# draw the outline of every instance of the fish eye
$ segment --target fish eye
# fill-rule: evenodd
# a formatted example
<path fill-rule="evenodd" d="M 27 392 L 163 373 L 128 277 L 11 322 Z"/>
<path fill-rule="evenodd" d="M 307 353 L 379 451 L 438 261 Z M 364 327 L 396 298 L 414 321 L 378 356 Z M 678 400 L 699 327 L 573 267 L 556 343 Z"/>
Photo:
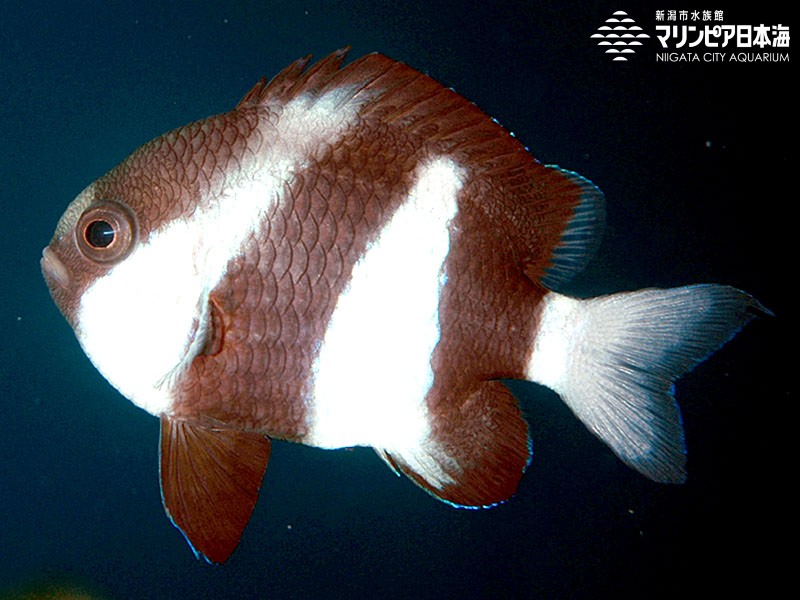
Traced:
<path fill-rule="evenodd" d="M 135 243 L 138 233 L 137 221 L 132 211 L 122 204 L 111 200 L 107 200 L 94 204 L 86 209 L 79 219 L 76 228 L 76 241 L 79 249 L 84 256 L 93 261 L 103 263 L 112 263 L 121 260 L 127 256 Z"/>
<path fill-rule="evenodd" d="M 105 220 L 95 220 L 88 224 L 84 232 L 84 236 L 88 244 L 94 248 L 105 248 L 114 242 L 115 232 L 113 226 Z"/>

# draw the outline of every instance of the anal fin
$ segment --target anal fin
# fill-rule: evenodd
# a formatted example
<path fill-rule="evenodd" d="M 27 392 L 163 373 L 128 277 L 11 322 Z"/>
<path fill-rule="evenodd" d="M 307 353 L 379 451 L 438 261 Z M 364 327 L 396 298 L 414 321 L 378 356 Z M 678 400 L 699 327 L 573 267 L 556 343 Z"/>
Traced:
<path fill-rule="evenodd" d="M 196 554 L 213 563 L 224 563 L 238 544 L 254 508 L 270 455 L 271 443 L 269 438 L 257 433 L 196 424 L 161 416 L 160 471 L 162 498 L 165 509 L 172 522 L 183 534 Z"/>
<path fill-rule="evenodd" d="M 434 497 L 454 506 L 466 508 L 485 508 L 504 502 L 514 494 L 530 459 L 531 451 L 527 424 L 514 397 L 505 385 L 498 381 L 484 381 L 470 392 L 453 401 L 449 400 L 433 414 L 429 439 L 418 447 L 406 449 L 378 449 L 378 453 L 395 472 L 404 474 Z"/>

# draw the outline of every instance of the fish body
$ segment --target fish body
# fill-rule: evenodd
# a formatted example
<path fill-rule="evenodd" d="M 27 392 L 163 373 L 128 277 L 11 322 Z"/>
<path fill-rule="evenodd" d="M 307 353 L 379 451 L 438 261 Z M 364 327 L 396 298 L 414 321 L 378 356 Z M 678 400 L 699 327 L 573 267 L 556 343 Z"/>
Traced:
<path fill-rule="evenodd" d="M 511 134 L 462 97 L 402 63 L 374 53 L 343 67 L 344 50 L 311 65 L 308 57 L 294 62 L 269 82 L 262 80 L 229 112 L 181 127 L 149 142 L 87 188 L 68 206 L 41 261 L 50 292 L 92 362 L 123 395 L 161 420 L 160 473 L 165 510 L 199 556 L 223 563 L 238 543 L 258 496 L 273 437 L 325 448 L 372 446 L 394 471 L 407 476 L 433 496 L 457 506 L 492 506 L 512 496 L 532 454 L 527 424 L 503 379 L 532 380 L 554 389 L 578 417 L 625 462 L 656 481 L 679 482 L 685 478 L 685 450 L 679 410 L 672 394 L 672 382 L 724 343 L 764 308 L 746 292 L 714 284 L 623 293 L 590 299 L 573 299 L 557 291 L 590 260 L 604 222 L 604 197 L 595 185 L 575 173 L 539 163 Z"/>

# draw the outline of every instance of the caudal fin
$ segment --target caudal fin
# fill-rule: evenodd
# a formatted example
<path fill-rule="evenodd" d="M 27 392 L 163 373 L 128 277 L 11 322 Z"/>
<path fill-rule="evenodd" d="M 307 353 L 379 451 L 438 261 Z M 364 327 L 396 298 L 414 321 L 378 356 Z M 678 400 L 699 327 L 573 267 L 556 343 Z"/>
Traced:
<path fill-rule="evenodd" d="M 680 483 L 686 479 L 684 437 L 679 408 L 673 394 L 673 383 L 729 340 L 756 315 L 770 313 L 753 297 L 735 288 L 718 285 L 696 285 L 670 289 L 648 289 L 583 300 L 550 293 L 545 298 L 529 370 L 530 379 L 554 389 L 580 420 L 627 464 L 649 478 L 661 482 Z"/>

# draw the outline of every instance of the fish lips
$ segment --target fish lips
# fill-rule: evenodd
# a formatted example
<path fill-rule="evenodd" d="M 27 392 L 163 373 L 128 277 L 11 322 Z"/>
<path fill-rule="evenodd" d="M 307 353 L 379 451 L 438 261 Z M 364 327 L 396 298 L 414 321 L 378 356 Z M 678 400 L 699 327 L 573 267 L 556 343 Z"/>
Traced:
<path fill-rule="evenodd" d="M 53 291 L 54 286 L 63 291 L 69 288 L 71 281 L 71 276 L 68 268 L 51 247 L 48 246 L 43 249 L 40 263 L 42 271 L 49 288 Z"/>

